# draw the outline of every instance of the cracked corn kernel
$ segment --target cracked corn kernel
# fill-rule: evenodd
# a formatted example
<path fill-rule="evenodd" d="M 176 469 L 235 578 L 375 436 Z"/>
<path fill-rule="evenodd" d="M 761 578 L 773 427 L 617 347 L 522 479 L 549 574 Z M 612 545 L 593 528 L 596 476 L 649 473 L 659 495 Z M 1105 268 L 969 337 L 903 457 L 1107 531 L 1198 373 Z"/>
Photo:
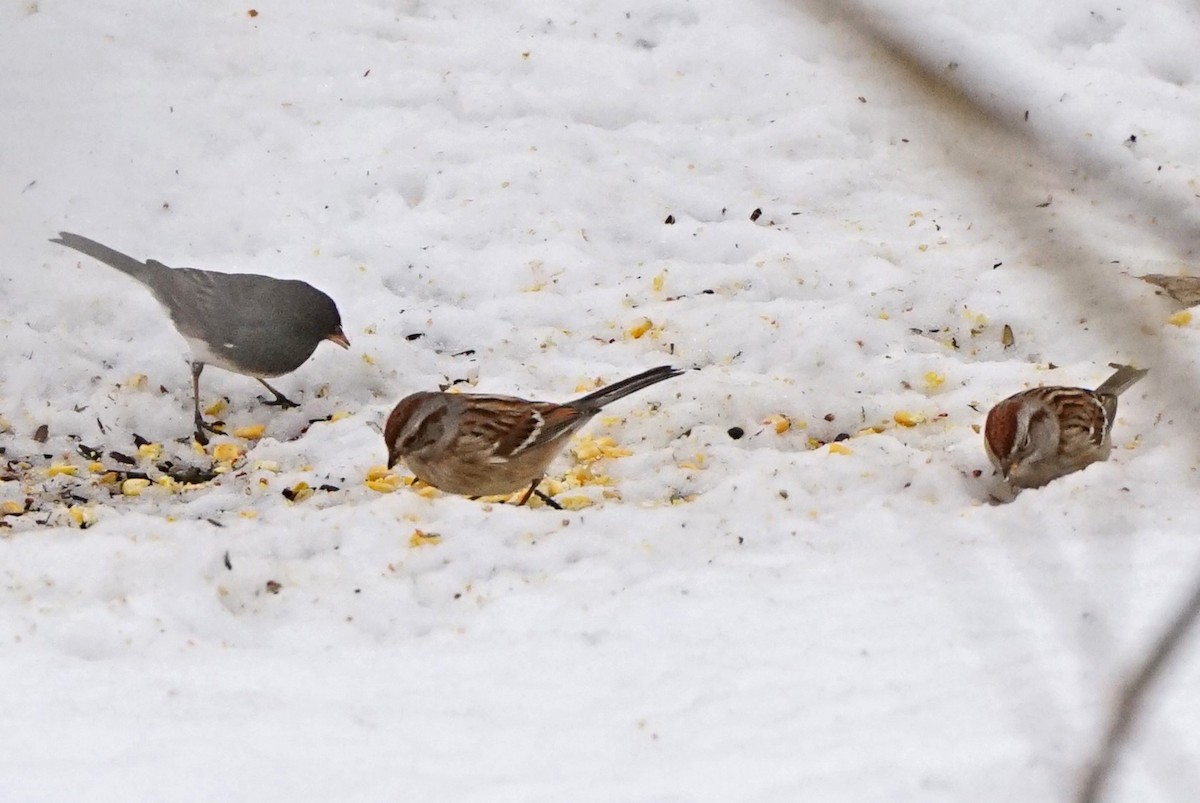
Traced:
<path fill-rule="evenodd" d="M 788 431 L 792 425 L 791 419 L 785 415 L 781 414 L 774 414 L 764 419 L 763 423 L 772 425 L 776 434 L 782 434 Z"/>
<path fill-rule="evenodd" d="M 130 478 L 123 481 L 121 485 L 121 491 L 124 496 L 138 496 L 151 484 L 148 479 L 140 478 Z"/>
<path fill-rule="evenodd" d="M 571 451 L 576 460 L 580 462 L 593 462 L 602 458 L 618 458 L 630 456 L 633 452 L 617 445 L 615 439 L 610 436 L 602 436 L 598 438 L 585 434 L 577 437 L 571 447 Z"/>
<path fill-rule="evenodd" d="M 204 414 L 208 416 L 216 416 L 221 414 L 226 407 L 226 401 L 222 398 L 220 398 L 204 409 Z"/>
<path fill-rule="evenodd" d="M 592 506 L 594 502 L 586 496 L 578 495 L 573 496 L 559 497 L 554 500 L 565 510 L 577 510 Z"/>
<path fill-rule="evenodd" d="M 410 547 L 414 548 L 429 545 L 435 545 L 441 542 L 441 538 L 440 534 L 434 533 L 426 533 L 419 529 L 415 529 L 410 538 L 409 543 Z"/>
<path fill-rule="evenodd" d="M 289 488 L 290 494 L 289 501 L 296 503 L 302 502 L 313 496 L 313 490 L 306 482 L 302 481 Z"/>
<path fill-rule="evenodd" d="M 402 483 L 401 479 L 395 475 L 384 476 L 367 479 L 364 484 L 370 489 L 380 493 L 391 493 L 400 487 Z"/>
<path fill-rule="evenodd" d="M 664 271 L 654 277 L 652 281 L 652 287 L 655 292 L 662 292 L 665 282 L 666 272 Z"/>
<path fill-rule="evenodd" d="M 1171 315 L 1167 320 L 1172 325 L 1180 327 L 1185 326 L 1191 322 L 1192 318 L 1192 313 L 1187 310 L 1181 310 Z"/>
<path fill-rule="evenodd" d="M 653 328 L 653 322 L 648 318 L 643 317 L 630 326 L 626 331 L 629 336 L 634 339 L 639 339 Z"/>
<path fill-rule="evenodd" d="M 212 452 L 213 459 L 219 462 L 232 462 L 238 459 L 242 454 L 242 450 L 237 444 L 231 443 L 221 443 L 214 446 Z"/>
<path fill-rule="evenodd" d="M 906 427 L 914 427 L 926 421 L 926 417 L 922 414 L 908 411 L 897 411 L 893 417 L 895 422 L 901 426 Z"/>
<path fill-rule="evenodd" d="M 94 513 L 91 509 L 78 506 L 72 506 L 68 508 L 68 515 L 73 523 L 81 528 L 89 526 L 94 523 L 96 519 Z"/>
<path fill-rule="evenodd" d="M 391 471 L 385 465 L 377 465 L 369 468 L 365 478 L 367 480 L 376 480 L 384 478 L 390 475 Z"/>
<path fill-rule="evenodd" d="M 329 419 L 331 423 L 343 420 L 349 417 L 352 414 L 348 411 L 344 410 L 338 410 L 333 413 Z"/>
<path fill-rule="evenodd" d="M 69 464 L 53 464 L 47 471 L 47 477 L 52 477 L 60 475 L 75 476 L 77 473 L 77 467 Z"/>
<path fill-rule="evenodd" d="M 848 455 L 852 454 L 852 449 L 840 442 L 832 442 L 828 444 L 828 449 L 830 454 Z"/>
<path fill-rule="evenodd" d="M 6 500 L 2 503 L 0 503 L 0 515 L 22 515 L 25 511 L 24 506 L 20 503 L 14 500 Z"/>
<path fill-rule="evenodd" d="M 931 390 L 939 388 L 945 382 L 945 377 L 943 374 L 933 371 L 925 372 L 923 379 L 924 379 L 925 386 Z"/>
<path fill-rule="evenodd" d="M 233 433 L 235 437 L 250 440 L 256 440 L 262 438 L 265 431 L 265 424 L 254 424 L 236 428 Z"/>
<path fill-rule="evenodd" d="M 153 461 L 157 459 L 162 455 L 162 448 L 161 444 L 155 443 L 145 443 L 138 447 L 138 457 Z"/>

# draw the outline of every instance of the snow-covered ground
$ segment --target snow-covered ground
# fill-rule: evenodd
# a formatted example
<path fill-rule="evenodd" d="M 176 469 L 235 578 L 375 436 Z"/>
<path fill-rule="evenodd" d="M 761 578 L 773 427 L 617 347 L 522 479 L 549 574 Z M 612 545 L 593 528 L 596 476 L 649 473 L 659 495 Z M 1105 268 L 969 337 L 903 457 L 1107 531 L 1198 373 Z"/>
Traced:
<path fill-rule="evenodd" d="M 1191 269 L 1197 224 L 1200 10 L 1183 0 L 1141 6 L 1064 2 L 642 0 L 638 3 L 357 0 L 252 4 L 31 0 L 0 7 L 0 436 L 4 525 L 0 539 L 0 800 L 1061 801 L 1070 795 L 1106 721 L 1114 690 L 1189 587 L 1200 563 L 1196 533 L 1197 327 L 1137 274 Z M 386 460 L 379 428 L 400 396 L 443 385 L 556 400 L 667 362 L 696 370 L 618 403 L 557 466 L 568 511 L 516 507 L 418 491 L 370 472 Z M 265 424 L 262 439 L 218 438 L 231 461 L 192 448 L 186 346 L 148 292 L 124 276 L 47 241 L 63 229 L 166 263 L 303 278 L 337 299 L 353 349 L 326 347 L 276 386 L 303 405 L 287 412 L 257 405 L 254 381 L 211 368 L 202 401 L 234 429 Z M 977 429 L 991 403 L 1032 384 L 1099 384 L 1117 359 L 1152 369 L 1122 400 L 1113 459 L 999 506 Z M 1112 800 L 1194 800 L 1200 785 L 1200 645 L 1190 643 L 1164 678 L 1115 779 Z M 161 466 L 222 470 L 199 488 L 173 486 Z M 589 460 L 603 436 L 629 456 Z M 153 481 L 136 496 L 121 493 L 130 470 Z"/>

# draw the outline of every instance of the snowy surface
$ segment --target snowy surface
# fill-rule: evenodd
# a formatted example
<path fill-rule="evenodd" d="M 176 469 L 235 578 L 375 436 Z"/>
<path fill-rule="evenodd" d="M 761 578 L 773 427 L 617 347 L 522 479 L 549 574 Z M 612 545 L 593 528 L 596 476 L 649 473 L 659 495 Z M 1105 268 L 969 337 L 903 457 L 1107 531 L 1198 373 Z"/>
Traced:
<path fill-rule="evenodd" d="M 30 509 L 0 529 L 0 800 L 1060 801 L 1069 797 L 1106 721 L 1114 689 L 1185 593 L 1198 566 L 1196 324 L 1136 275 L 1189 269 L 1197 220 L 1200 19 L 1195 4 L 876 2 L 384 2 L 242 4 L 29 0 L 0 7 L 0 391 L 5 501 Z M 214 459 L 192 449 L 186 347 L 148 293 L 120 274 L 46 241 L 64 229 L 167 263 L 306 279 L 337 298 L 353 350 L 326 347 L 276 386 L 304 405 L 288 412 L 258 406 L 254 381 L 213 369 L 204 375 L 204 405 L 226 398 L 229 429 L 265 424 L 262 440 L 222 438 L 245 452 L 203 487 L 122 494 L 78 447 L 134 456 L 152 480 L 162 459 L 209 469 Z M 699 369 L 622 401 L 587 430 L 632 453 L 590 466 L 612 482 L 573 490 L 583 508 L 559 512 L 365 485 L 386 454 L 378 429 L 400 396 L 440 385 L 558 400 L 664 362 Z M 976 430 L 990 404 L 1028 385 L 1100 383 L 1116 359 L 1153 369 L 1122 401 L 1113 459 L 1000 506 L 987 503 L 992 477 Z M 1164 678 L 1117 776 L 1112 800 L 1194 800 L 1200 785 L 1200 646 L 1192 642 Z"/>

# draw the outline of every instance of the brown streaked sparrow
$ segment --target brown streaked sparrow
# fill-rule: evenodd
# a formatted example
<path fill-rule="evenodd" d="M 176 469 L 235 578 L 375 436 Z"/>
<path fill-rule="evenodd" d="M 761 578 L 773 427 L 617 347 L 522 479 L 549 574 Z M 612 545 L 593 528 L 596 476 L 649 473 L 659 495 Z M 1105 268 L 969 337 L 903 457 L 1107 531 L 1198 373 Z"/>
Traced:
<path fill-rule="evenodd" d="M 389 469 L 402 459 L 417 478 L 444 491 L 475 497 L 510 493 L 528 487 L 519 504 L 524 504 L 535 491 L 547 468 L 569 438 L 607 405 L 640 390 L 684 372 L 670 366 L 660 366 L 607 386 L 571 402 L 560 404 L 503 396 L 425 392 L 414 393 L 400 401 L 389 415 L 384 432 Z M 540 498 L 557 508 L 552 499 L 538 492 Z"/>
<path fill-rule="evenodd" d="M 1017 488 L 1037 488 L 1058 477 L 1080 470 L 1095 462 L 1107 459 L 1112 448 L 1110 435 L 1117 408 L 1117 397 L 1145 375 L 1147 370 L 1114 363 L 1115 373 L 1094 390 L 1074 387 L 1047 386 L 1030 389 L 1011 396 L 995 405 L 987 415 L 984 432 L 985 449 L 991 461 L 1005 480 Z"/>
<path fill-rule="evenodd" d="M 209 441 L 204 431 L 220 431 L 202 418 L 199 400 L 199 377 L 206 363 L 254 378 L 273 394 L 273 400 L 258 399 L 266 404 L 290 407 L 298 406 L 264 380 L 292 372 L 305 362 L 324 339 L 349 349 L 336 304 L 327 294 L 300 280 L 283 280 L 256 274 L 223 273 L 191 268 L 173 268 L 153 259 L 142 262 L 88 238 L 64 231 L 52 241 L 83 253 L 126 274 L 145 285 L 166 310 L 178 332 L 187 340 L 192 354 L 191 367 L 193 383 L 195 440 L 203 445 Z"/>

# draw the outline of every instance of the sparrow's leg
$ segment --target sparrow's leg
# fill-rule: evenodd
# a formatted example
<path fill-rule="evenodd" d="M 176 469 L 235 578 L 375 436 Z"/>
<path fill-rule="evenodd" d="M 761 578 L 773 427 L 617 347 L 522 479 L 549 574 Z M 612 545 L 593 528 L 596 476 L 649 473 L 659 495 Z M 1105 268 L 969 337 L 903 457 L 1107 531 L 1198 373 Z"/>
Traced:
<path fill-rule="evenodd" d="M 260 402 L 266 405 L 273 406 L 279 406 L 284 409 L 299 407 L 299 405 L 286 397 L 261 378 L 256 377 L 257 380 L 273 394 L 274 398 L 269 401 L 262 396 L 257 397 Z"/>
<path fill-rule="evenodd" d="M 541 476 L 533 481 L 531 485 L 517 505 L 521 506 L 525 505 L 531 496 L 535 494 L 546 504 L 556 510 L 562 510 L 562 507 L 548 495 L 538 490 L 537 487 L 541 480 Z"/>
<path fill-rule="evenodd" d="M 205 430 L 220 434 L 221 429 L 216 426 L 205 421 L 201 413 L 199 399 L 199 378 L 205 365 L 203 362 L 191 362 L 193 382 L 194 400 L 194 417 L 195 431 L 194 436 L 197 442 L 203 446 L 208 444 L 209 440 L 205 434 Z"/>

